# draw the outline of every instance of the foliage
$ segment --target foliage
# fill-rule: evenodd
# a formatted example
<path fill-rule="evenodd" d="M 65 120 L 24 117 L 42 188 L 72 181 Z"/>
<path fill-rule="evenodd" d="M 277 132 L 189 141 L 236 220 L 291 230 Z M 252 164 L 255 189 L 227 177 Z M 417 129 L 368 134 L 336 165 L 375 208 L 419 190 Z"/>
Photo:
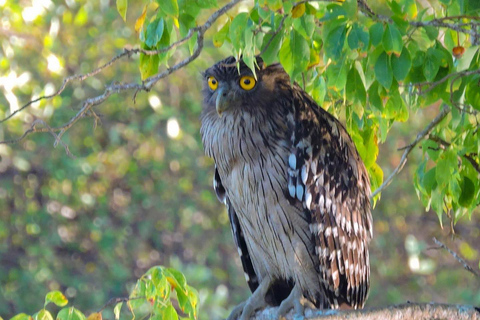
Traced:
<path fill-rule="evenodd" d="M 228 225 L 228 218 L 211 190 L 212 161 L 204 157 L 200 142 L 198 115 L 201 109 L 200 72 L 229 53 L 243 58 L 250 67 L 259 53 L 267 64 L 280 61 L 293 78 L 323 107 L 343 120 L 368 167 L 373 191 L 383 182 L 383 171 L 399 165 L 397 148 L 407 145 L 445 106 L 447 113 L 419 143 L 423 154 L 409 153 L 409 165 L 391 189 L 383 189 L 374 214 L 375 238 L 372 244 L 372 288 L 369 306 L 423 299 L 480 305 L 480 292 L 455 264 L 427 250 L 431 236 L 444 233 L 432 219 L 432 208 L 441 218 L 444 211 L 463 237 L 454 246 L 470 261 L 479 261 L 479 246 L 462 239 L 478 239 L 480 232 L 475 226 L 479 200 L 478 157 L 479 96 L 478 9 L 475 1 L 367 1 L 369 7 L 351 0 L 343 2 L 259 0 L 249 4 L 233 0 L 234 8 L 219 12 L 216 20 L 204 25 L 227 1 L 205 0 L 117 1 L 116 6 L 105 1 L 67 1 L 61 4 L 36 1 L 26 5 L 9 0 L 0 1 L 1 15 L 0 86 L 0 140 L 14 143 L 0 143 L 0 302 L 0 313 L 5 319 L 21 312 L 33 315 L 46 291 L 60 291 L 81 310 L 92 313 L 111 297 L 124 296 L 136 288 L 136 280 L 152 266 L 162 264 L 183 271 L 190 283 L 199 289 L 199 318 L 212 319 L 224 317 L 233 305 L 248 295 Z M 125 54 L 96 73 L 71 80 L 59 95 L 33 103 L 6 121 L 1 121 L 38 96 L 55 94 L 66 75 L 87 74 L 118 54 Z M 103 91 L 112 94 L 76 119 L 75 126 L 57 130 L 77 115 L 86 99 Z M 158 74 L 172 69 L 201 48 L 201 58 L 169 75 L 168 81 L 159 81 Z M 419 198 L 430 213 L 421 215 L 417 198 L 410 192 L 412 180 Z M 32 125 L 39 130 L 19 139 Z M 112 319 L 116 312 L 104 309 L 103 316 Z M 144 93 L 141 84 L 157 84 Z M 140 57 L 134 51 L 140 41 Z M 150 279 L 142 276 L 146 288 Z"/>
<path fill-rule="evenodd" d="M 384 142 L 393 123 L 407 121 L 411 112 L 435 103 L 445 104 L 452 110 L 451 116 L 433 129 L 431 136 L 440 138 L 425 140 L 422 144 L 424 159 L 418 168 L 415 184 L 418 195 L 427 209 L 431 206 L 441 220 L 444 212 L 456 222 L 465 214 L 470 215 L 479 204 L 480 192 L 478 165 L 480 142 L 477 132 L 480 108 L 479 81 L 480 54 L 476 42 L 478 19 L 474 16 L 480 8 L 475 1 L 442 1 L 440 6 L 424 7 L 412 0 L 388 1 L 379 16 L 364 4 L 353 0 L 333 2 L 257 0 L 249 10 L 228 18 L 213 39 L 215 47 L 230 44 L 232 54 L 254 69 L 254 58 L 258 53 L 268 63 L 279 61 L 294 81 L 301 83 L 325 109 L 337 114 L 344 110 L 348 130 L 352 136 L 369 171 L 373 191 L 382 184 L 383 172 L 376 162 L 378 154 L 378 141 Z M 155 3 L 145 18 L 145 10 L 137 21 L 136 26 L 142 25 L 139 38 L 145 49 L 162 50 L 175 42 L 178 28 L 180 37 L 185 37 L 186 31 L 194 26 L 202 9 L 215 6 L 216 2 L 167 0 Z M 140 68 L 144 79 L 157 73 L 158 66 L 167 63 L 175 48 L 157 55 L 141 55 Z M 464 26 L 449 24 L 442 21 L 457 21 Z"/>
<path fill-rule="evenodd" d="M 157 266 L 152 268 L 139 279 L 129 298 L 121 299 L 112 299 L 101 311 L 92 313 L 87 318 L 83 312 L 73 307 L 65 307 L 69 301 L 60 291 L 50 291 L 45 297 L 44 307 L 42 309 L 31 316 L 23 313 L 14 316 L 9 320 L 54 320 L 52 313 L 46 307 L 51 303 L 62 308 L 57 313 L 55 319 L 60 320 L 102 320 L 102 313 L 106 306 L 112 302 L 116 303 L 113 309 L 113 312 L 116 320 L 120 319 L 122 306 L 126 303 L 133 319 L 137 317 L 141 318 L 147 316 L 151 319 L 174 320 L 178 320 L 179 316 L 172 302 L 175 301 L 182 313 L 190 319 L 197 319 L 198 295 L 197 290 L 187 285 L 184 274 L 174 269 Z M 175 297 L 171 295 L 175 292 Z M 184 317 L 181 319 L 188 319 Z"/>

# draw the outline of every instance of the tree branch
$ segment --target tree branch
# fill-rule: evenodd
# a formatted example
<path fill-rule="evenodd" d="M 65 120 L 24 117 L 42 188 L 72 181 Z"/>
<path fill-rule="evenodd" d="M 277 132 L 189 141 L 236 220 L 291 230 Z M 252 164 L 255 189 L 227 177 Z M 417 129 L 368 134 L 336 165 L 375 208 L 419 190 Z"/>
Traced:
<path fill-rule="evenodd" d="M 399 164 L 394 170 L 382 184 L 382 185 L 373 192 L 371 196 L 372 198 L 377 195 L 390 184 L 395 175 L 396 175 L 402 170 L 404 166 L 407 161 L 407 158 L 409 154 L 417 144 L 427 136 L 432 131 L 434 127 L 440 123 L 448 114 L 451 109 L 444 105 L 442 109 L 438 115 L 433 119 L 425 129 L 418 133 L 416 139 L 412 143 L 407 146 L 398 150 L 405 150 L 402 156 Z"/>
<path fill-rule="evenodd" d="M 462 258 L 457 255 L 454 251 L 450 249 L 444 244 L 434 237 L 433 240 L 438 246 L 446 250 L 461 264 L 462 264 L 465 269 L 475 275 L 477 278 L 480 277 L 480 275 Z"/>
<path fill-rule="evenodd" d="M 348 319 L 363 320 L 409 320 L 413 319 L 418 320 L 446 319 L 465 320 L 476 320 L 480 319 L 480 309 L 472 306 L 464 305 L 451 305 L 436 303 L 408 303 L 378 308 L 371 308 L 359 310 L 344 311 L 342 310 L 306 310 L 305 315 L 305 320 L 344 320 Z M 274 318 L 277 308 L 268 308 L 257 313 L 251 320 L 269 320 Z M 293 310 L 285 318 L 288 320 L 294 320 Z"/>
<path fill-rule="evenodd" d="M 198 57 L 203 49 L 204 41 L 204 34 L 218 18 L 232 8 L 242 0 L 233 0 L 212 14 L 203 25 L 198 26 L 189 30 L 188 34 L 182 39 L 170 45 L 169 47 L 158 50 L 130 49 L 124 49 L 124 52 L 112 58 L 109 62 L 86 74 L 80 75 L 75 75 L 65 78 L 60 88 L 54 94 L 40 97 L 29 102 L 3 119 L 0 120 L 0 124 L 8 120 L 34 103 L 41 100 L 50 99 L 62 93 L 68 83 L 74 80 L 78 80 L 82 81 L 97 74 L 120 59 L 126 56 L 130 56 L 135 53 L 142 53 L 150 55 L 156 54 L 167 51 L 183 43 L 192 37 L 194 32 L 198 32 L 196 49 L 191 55 L 173 66 L 154 76 L 148 78 L 140 84 L 135 82 L 123 84 L 114 84 L 107 86 L 102 95 L 84 100 L 83 106 L 78 113 L 74 116 L 64 125 L 54 128 L 47 127 L 39 129 L 35 127 L 36 123 L 32 123 L 32 126 L 19 137 L 15 139 L 0 141 L 0 144 L 6 144 L 17 143 L 33 132 L 59 132 L 55 137 L 55 147 L 60 141 L 61 136 L 74 124 L 88 113 L 92 111 L 91 108 L 104 102 L 110 95 L 124 91 L 131 90 L 136 90 L 135 96 L 138 91 L 149 91 L 158 81 L 190 63 Z M 99 118 L 94 116 L 96 120 Z"/>

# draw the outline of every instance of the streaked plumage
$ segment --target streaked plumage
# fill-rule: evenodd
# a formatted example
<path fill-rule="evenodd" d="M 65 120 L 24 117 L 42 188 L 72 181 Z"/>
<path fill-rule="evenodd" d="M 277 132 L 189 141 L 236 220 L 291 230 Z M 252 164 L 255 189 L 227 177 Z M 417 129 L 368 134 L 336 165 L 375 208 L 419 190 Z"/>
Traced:
<path fill-rule="evenodd" d="M 240 314 L 247 319 L 253 311 L 268 304 L 277 305 L 284 301 L 280 308 L 282 313 L 293 307 L 297 312 L 301 311 L 298 302 L 303 297 L 318 308 L 363 307 L 367 296 L 369 284 L 369 259 L 367 246 L 372 236 L 372 221 L 369 202 L 370 186 L 367 172 L 351 139 L 341 123 L 321 108 L 296 84 L 291 84 L 288 76 L 280 65 L 264 66 L 259 58 L 256 72 L 257 80 L 252 88 L 251 72 L 242 62 L 238 71 L 234 57 L 229 57 L 205 71 L 204 107 L 201 117 L 202 124 L 201 131 L 205 151 L 215 162 L 214 186 L 218 199 L 226 205 L 236 243 L 249 287 L 255 294 L 232 313 L 232 319 Z"/>

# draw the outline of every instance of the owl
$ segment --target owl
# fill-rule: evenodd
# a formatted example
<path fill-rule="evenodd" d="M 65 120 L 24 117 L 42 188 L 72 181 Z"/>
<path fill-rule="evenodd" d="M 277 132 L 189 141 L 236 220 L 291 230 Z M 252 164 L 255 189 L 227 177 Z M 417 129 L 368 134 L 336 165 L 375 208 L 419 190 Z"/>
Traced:
<path fill-rule="evenodd" d="M 201 134 L 205 152 L 215 163 L 213 184 L 218 199 L 226 206 L 236 247 L 240 256 L 246 280 L 253 294 L 231 312 L 229 319 L 249 319 L 257 310 L 270 306 L 277 306 L 278 318 L 293 309 L 295 314 L 302 315 L 305 307 L 324 309 L 351 308 L 362 308 L 368 295 L 370 276 L 368 245 L 372 237 L 371 194 L 368 174 L 351 138 L 342 124 L 334 117 L 323 109 L 297 84 L 293 83 L 280 64 L 266 65 L 257 57 L 255 74 L 243 63 L 230 56 L 204 71 L 204 103 L 201 115 Z"/>

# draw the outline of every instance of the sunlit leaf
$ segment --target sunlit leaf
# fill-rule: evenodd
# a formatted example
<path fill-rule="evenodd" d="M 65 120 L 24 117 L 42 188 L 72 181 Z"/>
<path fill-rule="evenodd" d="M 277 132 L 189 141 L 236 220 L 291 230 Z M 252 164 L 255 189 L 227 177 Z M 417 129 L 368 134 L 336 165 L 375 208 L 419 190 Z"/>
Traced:
<path fill-rule="evenodd" d="M 163 313 L 163 319 L 166 320 L 178 320 L 178 315 L 174 307 L 171 304 L 167 306 Z"/>
<path fill-rule="evenodd" d="M 147 10 L 147 6 L 146 4 L 143 8 L 142 14 L 139 16 L 135 23 L 135 27 L 134 27 L 136 32 L 138 33 L 142 27 L 144 23 L 146 16 Z"/>
<path fill-rule="evenodd" d="M 90 314 L 87 319 L 88 320 L 102 320 L 102 314 L 98 312 L 96 312 L 91 314 Z"/>
<path fill-rule="evenodd" d="M 62 307 L 66 305 L 68 302 L 67 298 L 59 291 L 52 291 L 46 294 L 44 306 L 51 302 L 58 306 Z"/>
<path fill-rule="evenodd" d="M 230 20 L 228 20 L 225 24 L 213 37 L 213 43 L 216 48 L 217 46 L 217 48 L 222 46 L 229 32 L 230 22 Z"/>
<path fill-rule="evenodd" d="M 116 0 L 116 2 L 117 10 L 124 21 L 126 21 L 126 17 L 128 2 L 128 0 Z"/>
<path fill-rule="evenodd" d="M 123 302 L 120 302 L 116 304 L 113 311 L 114 311 L 115 320 L 119 320 L 120 318 L 121 309 L 123 305 Z"/>
<path fill-rule="evenodd" d="M 305 11 L 305 3 L 301 3 L 293 7 L 292 12 L 292 17 L 294 18 L 298 18 L 304 15 Z"/>
<path fill-rule="evenodd" d="M 53 317 L 49 311 L 45 309 L 43 309 L 41 310 L 33 316 L 33 319 L 36 320 L 53 320 Z"/>
<path fill-rule="evenodd" d="M 57 320 L 86 320 L 86 319 L 83 313 L 73 307 L 68 307 L 70 308 L 64 308 L 59 311 L 57 315 Z"/>
<path fill-rule="evenodd" d="M 16 315 L 13 317 L 9 319 L 11 320 L 32 320 L 34 319 L 30 316 L 24 313 L 21 313 Z"/>

